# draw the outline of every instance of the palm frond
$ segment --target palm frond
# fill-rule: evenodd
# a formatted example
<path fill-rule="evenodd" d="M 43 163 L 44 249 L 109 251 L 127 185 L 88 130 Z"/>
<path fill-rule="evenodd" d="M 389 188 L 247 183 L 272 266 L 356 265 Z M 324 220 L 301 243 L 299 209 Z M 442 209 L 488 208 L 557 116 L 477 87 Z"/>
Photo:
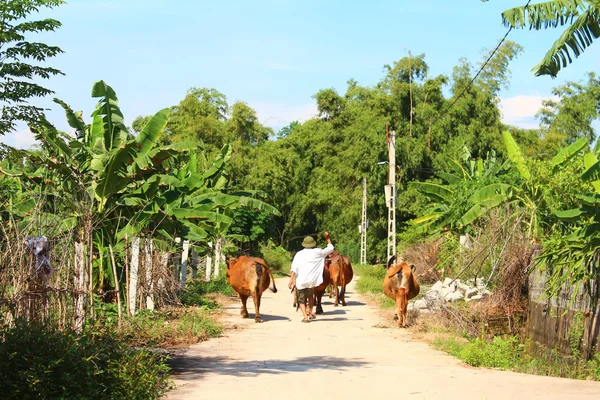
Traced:
<path fill-rule="evenodd" d="M 522 28 L 527 26 L 531 29 L 540 30 L 552 27 L 563 26 L 570 23 L 589 7 L 583 0 L 553 0 L 547 2 L 512 8 L 507 10 L 502 13 L 502 22 L 505 27 Z"/>
<path fill-rule="evenodd" d="M 573 61 L 573 56 L 577 58 L 592 44 L 594 40 L 600 37 L 600 9 L 591 6 L 588 10 L 582 13 L 569 28 L 567 28 L 538 65 L 532 70 L 536 76 L 547 75 L 554 77 L 557 75 L 561 68 L 565 67 Z"/>

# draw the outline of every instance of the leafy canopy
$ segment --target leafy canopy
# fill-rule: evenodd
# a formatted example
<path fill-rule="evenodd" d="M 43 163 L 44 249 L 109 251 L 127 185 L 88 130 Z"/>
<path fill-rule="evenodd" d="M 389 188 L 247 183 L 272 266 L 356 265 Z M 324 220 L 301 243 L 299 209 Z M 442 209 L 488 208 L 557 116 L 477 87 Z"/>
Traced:
<path fill-rule="evenodd" d="M 54 92 L 34 82 L 38 79 L 48 79 L 53 76 L 65 74 L 54 68 L 41 66 L 46 60 L 64 52 L 58 47 L 29 41 L 26 35 L 34 33 L 52 32 L 61 27 L 59 20 L 47 19 L 33 21 L 27 20 L 28 16 L 44 8 L 53 8 L 63 4 L 64 0 L 3 0 L 0 5 L 0 136 L 12 131 L 16 128 L 16 121 L 24 121 L 30 123 L 36 123 L 43 115 L 43 109 L 29 104 L 30 99 L 44 97 Z"/>

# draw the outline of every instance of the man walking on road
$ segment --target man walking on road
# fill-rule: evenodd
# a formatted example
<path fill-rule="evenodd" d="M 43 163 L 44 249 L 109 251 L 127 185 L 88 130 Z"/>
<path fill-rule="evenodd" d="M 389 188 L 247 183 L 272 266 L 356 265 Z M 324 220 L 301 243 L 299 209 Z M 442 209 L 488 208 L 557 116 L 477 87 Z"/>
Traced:
<path fill-rule="evenodd" d="M 328 232 L 324 232 L 324 236 L 327 241 L 327 245 L 325 249 L 315 248 L 317 242 L 310 236 L 305 237 L 302 243 L 303 249 L 296 254 L 293 260 L 292 264 L 290 281 L 288 286 L 291 290 L 295 285 L 297 296 L 297 302 L 304 316 L 303 322 L 306 323 L 315 318 L 313 313 L 314 301 L 314 288 L 322 284 L 325 258 L 335 250 L 333 246 Z M 305 303 L 308 298 L 308 311 Z"/>

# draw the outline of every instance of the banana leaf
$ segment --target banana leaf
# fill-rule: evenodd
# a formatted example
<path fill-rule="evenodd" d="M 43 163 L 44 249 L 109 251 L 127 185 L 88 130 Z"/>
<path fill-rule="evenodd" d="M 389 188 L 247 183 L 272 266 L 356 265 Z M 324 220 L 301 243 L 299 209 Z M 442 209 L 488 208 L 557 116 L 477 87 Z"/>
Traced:
<path fill-rule="evenodd" d="M 553 168 L 560 166 L 570 160 L 580 152 L 587 144 L 587 140 L 585 137 L 581 137 L 573 143 L 561 149 L 559 153 L 552 159 L 551 164 Z"/>
<path fill-rule="evenodd" d="M 531 175 L 526 163 L 525 159 L 522 154 L 518 146 L 509 131 L 504 131 L 503 133 L 504 141 L 506 146 L 509 159 L 514 163 L 522 178 L 528 181 L 531 179 Z"/>

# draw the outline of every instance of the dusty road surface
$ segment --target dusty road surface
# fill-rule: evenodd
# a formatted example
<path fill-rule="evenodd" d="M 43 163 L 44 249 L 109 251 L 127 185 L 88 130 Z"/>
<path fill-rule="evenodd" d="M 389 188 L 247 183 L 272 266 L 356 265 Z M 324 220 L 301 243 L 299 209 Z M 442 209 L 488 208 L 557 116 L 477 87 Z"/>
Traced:
<path fill-rule="evenodd" d="M 381 318 L 381 313 L 365 304 L 365 300 L 355 292 L 353 284 L 349 288 L 346 307 L 334 308 L 329 298 L 324 304 L 325 313 L 309 324 L 300 323 L 302 314 L 293 309 L 286 279 L 277 279 L 278 294 L 266 291 L 263 297 L 261 313 L 265 323 L 254 324 L 252 301 L 248 301 L 251 319 L 243 320 L 239 317 L 239 303 L 228 307 L 226 323 L 231 327 L 239 326 L 226 332 L 223 337 L 192 346 L 188 352 L 174 360 L 176 389 L 166 395 L 169 400 L 198 399 L 216 400 L 291 399 L 318 399 L 343 400 L 366 399 L 430 399 L 441 400 L 530 399 L 559 400 L 576 399 L 600 399 L 600 383 L 544 377 L 468 367 L 455 359 L 422 343 L 411 340 L 409 332 L 395 328 L 381 328 L 382 324 L 393 326 Z"/>

